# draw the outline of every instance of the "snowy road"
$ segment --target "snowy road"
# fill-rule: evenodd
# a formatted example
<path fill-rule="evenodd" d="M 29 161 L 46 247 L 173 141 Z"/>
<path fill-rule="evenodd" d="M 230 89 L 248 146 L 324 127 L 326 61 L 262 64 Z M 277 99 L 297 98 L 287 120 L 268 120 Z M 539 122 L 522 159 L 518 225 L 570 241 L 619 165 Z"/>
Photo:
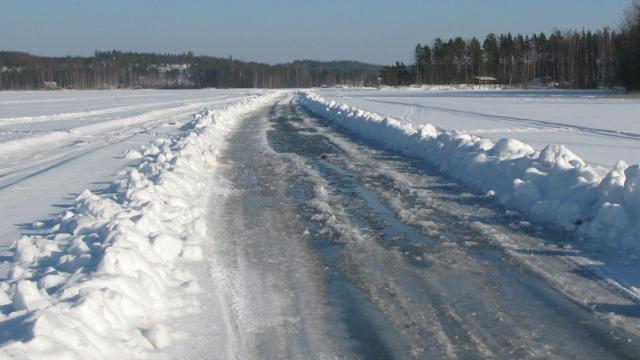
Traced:
<path fill-rule="evenodd" d="M 272 106 L 243 120 L 229 140 L 218 176 L 219 186 L 211 203 L 217 204 L 209 218 L 213 241 L 205 252 L 211 268 L 204 303 L 209 312 L 199 318 L 200 336 L 187 345 L 192 353 L 220 358 L 379 358 L 564 358 L 587 359 L 632 358 L 640 356 L 640 339 L 623 329 L 638 329 L 639 312 L 635 303 L 579 265 L 568 260 L 571 252 L 561 247 L 545 247 L 543 239 L 563 241 L 561 233 L 532 226 L 524 220 L 497 207 L 485 197 L 473 195 L 439 175 L 422 162 L 381 150 L 374 145 L 360 142 L 308 114 L 289 96 Z"/>

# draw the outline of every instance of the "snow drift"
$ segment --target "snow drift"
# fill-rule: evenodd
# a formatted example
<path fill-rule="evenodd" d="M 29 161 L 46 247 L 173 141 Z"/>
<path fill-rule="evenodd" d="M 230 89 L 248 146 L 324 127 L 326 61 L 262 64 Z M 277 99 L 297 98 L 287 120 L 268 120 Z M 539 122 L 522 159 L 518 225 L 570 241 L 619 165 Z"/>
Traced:
<path fill-rule="evenodd" d="M 49 229 L 40 229 L 49 235 L 23 237 L 16 242 L 13 266 L 8 280 L 0 283 L 0 331 L 2 342 L 0 354 L 18 357 L 59 359 L 140 358 L 156 352 L 184 334 L 174 331 L 169 324 L 172 319 L 199 311 L 199 305 L 194 295 L 201 288 L 181 263 L 200 260 L 202 256 L 201 243 L 206 237 L 206 224 L 203 216 L 206 212 L 210 178 L 221 138 L 239 116 L 271 100 L 273 94 L 246 99 L 221 111 L 213 112 L 206 109 L 199 113 L 183 128 L 185 135 L 176 139 L 158 139 L 137 154 L 140 163 L 112 185 L 110 193 L 96 194 L 86 190 L 75 200 L 75 206 L 57 218 Z"/>
<path fill-rule="evenodd" d="M 327 100 L 313 93 L 301 92 L 299 98 L 300 103 L 313 113 L 350 131 L 363 138 L 374 141 L 389 149 L 422 159 L 437 167 L 446 174 L 475 189 L 494 195 L 501 203 L 525 213 L 536 221 L 560 225 L 584 239 L 596 240 L 602 245 L 618 246 L 637 249 L 637 238 L 640 234 L 640 167 L 619 162 L 603 179 L 585 162 L 563 145 L 551 145 L 538 152 L 530 146 L 517 140 L 503 139 L 495 143 L 485 138 L 437 128 L 429 124 L 415 127 L 385 116 L 368 112 L 343 104 Z"/>

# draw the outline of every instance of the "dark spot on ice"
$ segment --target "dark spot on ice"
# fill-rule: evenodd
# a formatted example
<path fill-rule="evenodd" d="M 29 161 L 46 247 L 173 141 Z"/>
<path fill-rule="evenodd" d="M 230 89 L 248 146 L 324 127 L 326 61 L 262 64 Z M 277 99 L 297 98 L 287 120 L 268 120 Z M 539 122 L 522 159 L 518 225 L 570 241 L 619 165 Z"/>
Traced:
<path fill-rule="evenodd" d="M 577 219 L 574 223 L 576 224 L 574 225 L 580 226 L 584 224 L 582 223 L 584 223 L 582 219 Z"/>
<path fill-rule="evenodd" d="M 328 158 L 328 155 L 327 154 L 323 154 L 319 156 L 321 157 L 320 158 L 324 160 Z"/>

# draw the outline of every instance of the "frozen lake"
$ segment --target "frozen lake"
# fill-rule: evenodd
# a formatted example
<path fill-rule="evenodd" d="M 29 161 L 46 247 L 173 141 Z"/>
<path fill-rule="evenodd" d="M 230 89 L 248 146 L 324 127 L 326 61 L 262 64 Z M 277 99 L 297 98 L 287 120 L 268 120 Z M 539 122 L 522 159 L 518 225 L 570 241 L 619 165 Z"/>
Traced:
<path fill-rule="evenodd" d="M 624 98 L 618 92 L 596 91 L 560 91 L 556 90 L 508 91 L 478 91 L 374 90 L 364 91 L 336 90 L 326 89 L 317 92 L 325 98 L 354 106 L 358 108 L 390 116 L 404 122 L 415 124 L 430 123 L 437 127 L 474 134 L 496 141 L 502 138 L 514 138 L 529 144 L 538 150 L 550 144 L 564 144 L 593 167 L 608 170 L 621 159 L 630 164 L 640 163 L 640 99 Z"/>

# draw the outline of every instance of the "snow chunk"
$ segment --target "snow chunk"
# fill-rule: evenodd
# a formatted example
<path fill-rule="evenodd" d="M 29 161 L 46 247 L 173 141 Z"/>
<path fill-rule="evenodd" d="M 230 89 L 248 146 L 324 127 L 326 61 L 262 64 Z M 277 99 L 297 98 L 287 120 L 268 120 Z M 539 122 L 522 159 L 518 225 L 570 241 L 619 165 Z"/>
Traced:
<path fill-rule="evenodd" d="M 16 310 L 24 310 L 31 311 L 43 308 L 47 305 L 47 302 L 34 282 L 26 280 L 22 280 L 17 283 L 13 297 L 12 302 L 13 305 Z"/>
<path fill-rule="evenodd" d="M 488 152 L 489 155 L 494 156 L 498 158 L 498 160 L 508 160 L 520 158 L 526 156 L 532 155 L 535 151 L 530 145 L 526 144 L 514 139 L 500 139 Z"/>
<path fill-rule="evenodd" d="M 154 250 L 155 250 L 159 257 L 165 261 L 172 261 L 178 257 L 182 251 L 183 247 L 182 241 L 170 235 L 166 234 L 160 234 L 152 240 Z"/>
<path fill-rule="evenodd" d="M 134 150 L 130 150 L 126 152 L 125 159 L 130 160 L 137 160 L 142 158 L 144 156 L 139 152 Z"/>
<path fill-rule="evenodd" d="M 421 126 L 420 126 L 418 130 L 418 132 L 420 135 L 421 139 L 430 139 L 435 138 L 438 136 L 438 132 L 436 128 L 433 125 L 429 124 L 425 124 Z"/>
<path fill-rule="evenodd" d="M 28 266 L 38 258 L 40 252 L 33 242 L 32 238 L 29 236 L 24 236 L 18 240 L 15 247 L 14 260 L 16 262 Z"/>
<path fill-rule="evenodd" d="M 169 331 L 167 327 L 160 324 L 157 324 L 152 328 L 144 332 L 145 336 L 151 343 L 154 347 L 160 349 L 165 348 L 171 344 L 171 337 Z"/>
<path fill-rule="evenodd" d="M 584 167 L 585 165 L 584 161 L 563 145 L 549 145 L 543 149 L 538 157 L 538 161 L 546 167 L 548 168 L 552 168 L 556 167 L 562 169 L 569 169 L 579 167 Z"/>

